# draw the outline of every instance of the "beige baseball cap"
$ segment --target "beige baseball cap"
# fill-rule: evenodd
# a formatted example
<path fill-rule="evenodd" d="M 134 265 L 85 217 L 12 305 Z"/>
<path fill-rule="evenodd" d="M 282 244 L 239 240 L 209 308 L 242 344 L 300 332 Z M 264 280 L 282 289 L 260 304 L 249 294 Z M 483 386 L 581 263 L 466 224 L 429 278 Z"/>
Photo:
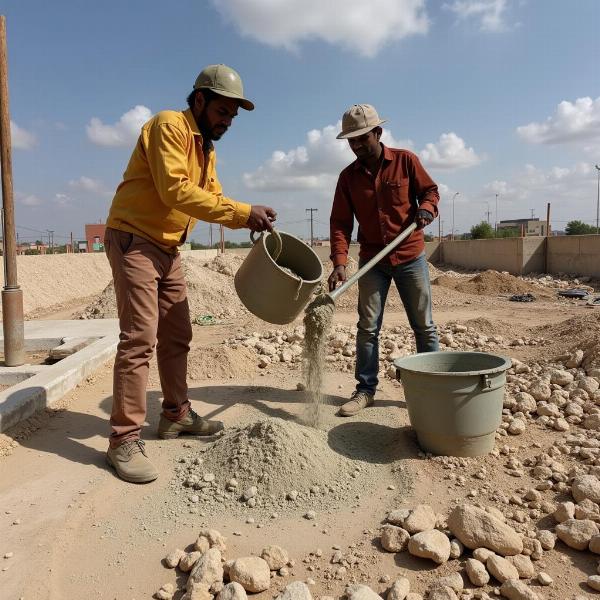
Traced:
<path fill-rule="evenodd" d="M 345 139 L 362 135 L 368 132 L 387 121 L 380 119 L 378 113 L 372 105 L 366 104 L 355 104 L 345 112 L 342 118 L 342 131 L 337 135 L 337 139 Z"/>
<path fill-rule="evenodd" d="M 249 111 L 254 110 L 254 104 L 249 100 L 244 97 L 242 81 L 238 73 L 233 69 L 223 64 L 210 65 L 203 69 L 196 79 L 193 89 L 209 89 L 219 95 L 238 100 L 241 107 Z"/>

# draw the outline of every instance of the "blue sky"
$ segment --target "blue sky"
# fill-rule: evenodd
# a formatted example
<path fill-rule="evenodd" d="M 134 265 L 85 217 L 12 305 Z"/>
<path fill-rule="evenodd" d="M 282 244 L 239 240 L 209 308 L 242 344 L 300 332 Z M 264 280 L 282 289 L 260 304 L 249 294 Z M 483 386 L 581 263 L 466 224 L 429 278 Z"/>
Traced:
<path fill-rule="evenodd" d="M 84 222 L 103 222 L 143 121 L 162 109 L 185 109 L 185 100 L 199 71 L 206 65 L 221 62 L 233 66 L 242 76 L 247 96 L 257 104 L 254 112 L 241 111 L 232 128 L 217 145 L 218 170 L 225 194 L 243 201 L 276 207 L 281 230 L 308 236 L 306 208 L 316 208 L 316 234 L 327 235 L 329 212 L 338 173 L 352 158 L 346 143 L 334 140 L 342 113 L 353 103 L 372 103 L 385 119 L 385 143 L 415 151 L 440 188 L 444 234 L 452 231 L 453 211 L 455 232 L 465 231 L 488 216 L 494 224 L 498 193 L 498 219 L 545 217 L 547 201 L 552 203 L 553 229 L 562 229 L 571 218 L 596 223 L 596 164 L 600 164 L 600 0 L 330 0 L 171 0 L 167 3 L 150 0 L 87 2 L 72 0 L 2 0 L 0 12 L 7 17 L 10 105 L 13 140 L 13 172 L 17 226 L 20 239 L 34 239 L 51 229 L 58 244 L 71 235 L 82 237 Z M 199 223 L 192 237 L 206 243 L 208 225 Z M 227 232 L 227 239 L 246 239 L 246 232 Z M 437 234 L 437 220 L 429 229 Z"/>

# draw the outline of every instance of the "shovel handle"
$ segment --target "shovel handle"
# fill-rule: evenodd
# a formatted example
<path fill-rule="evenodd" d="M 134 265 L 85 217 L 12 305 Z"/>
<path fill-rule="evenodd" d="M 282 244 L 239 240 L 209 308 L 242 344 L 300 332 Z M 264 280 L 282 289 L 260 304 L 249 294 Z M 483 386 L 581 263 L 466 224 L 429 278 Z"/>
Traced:
<path fill-rule="evenodd" d="M 341 286 L 329 293 L 329 295 L 333 301 L 343 293 L 387 254 L 402 242 L 416 229 L 417 225 L 413 222 L 391 242 L 372 258 Z"/>

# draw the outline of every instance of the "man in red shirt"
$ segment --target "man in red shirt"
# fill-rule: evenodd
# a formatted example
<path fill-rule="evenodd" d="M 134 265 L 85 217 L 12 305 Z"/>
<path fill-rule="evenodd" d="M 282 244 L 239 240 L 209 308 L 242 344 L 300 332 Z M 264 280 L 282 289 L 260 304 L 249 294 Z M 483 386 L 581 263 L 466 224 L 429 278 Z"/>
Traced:
<path fill-rule="evenodd" d="M 380 141 L 382 130 L 380 126 L 384 122 L 370 104 L 353 105 L 342 117 L 342 131 L 336 138 L 346 139 L 357 159 L 342 171 L 338 180 L 330 220 L 331 259 L 334 267 L 328 281 L 330 292 L 346 279 L 346 264 L 354 220 L 358 220 L 359 266 L 368 261 L 415 220 L 418 228 L 413 234 L 358 280 L 359 292 L 355 375 L 358 383 L 349 401 L 342 406 L 339 415 L 352 416 L 373 403 L 378 380 L 379 360 L 378 340 L 388 291 L 393 280 L 396 285 L 415 336 L 417 352 L 437 351 L 439 347 L 437 331 L 432 319 L 429 272 L 425 256 L 423 228 L 437 216 L 438 188 L 422 166 L 417 156 L 409 151 L 385 147 Z"/>

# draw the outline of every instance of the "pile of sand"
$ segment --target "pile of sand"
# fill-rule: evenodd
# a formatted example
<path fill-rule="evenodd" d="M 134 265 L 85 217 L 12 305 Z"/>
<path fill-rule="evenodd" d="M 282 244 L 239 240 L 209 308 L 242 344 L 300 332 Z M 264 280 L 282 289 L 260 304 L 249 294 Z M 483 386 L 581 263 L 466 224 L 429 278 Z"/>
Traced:
<path fill-rule="evenodd" d="M 192 455 L 181 459 L 175 484 L 175 493 L 180 500 L 199 507 L 203 514 L 221 514 L 225 511 L 264 515 L 273 511 L 290 514 L 309 509 L 322 510 L 336 506 L 348 506 L 350 499 L 372 487 L 374 482 L 391 478 L 389 465 L 370 464 L 344 456 L 344 452 L 333 448 L 327 432 L 277 418 L 266 418 L 244 426 L 226 429 L 222 437 L 202 447 Z M 367 448 L 372 444 L 390 443 L 390 440 L 370 440 L 365 435 L 360 444 Z M 401 483 L 400 490 L 406 487 L 405 476 L 401 469 L 396 469 L 395 480 Z"/>
<path fill-rule="evenodd" d="M 246 312 L 234 289 L 233 274 L 244 258 L 233 255 L 218 255 L 210 261 L 188 255 L 182 255 L 182 266 L 188 289 L 188 298 L 192 320 L 198 317 L 209 315 L 219 318 L 227 318 L 237 316 Z M 97 298 L 80 313 L 79 318 L 85 319 L 116 318 L 117 312 L 113 281 L 111 281 Z"/>
<path fill-rule="evenodd" d="M 198 347 L 191 348 L 188 358 L 188 375 L 191 380 L 216 379 L 226 379 L 250 377 L 256 373 L 256 356 L 253 351 L 243 346 L 233 348 L 223 345 L 218 346 Z"/>
<path fill-rule="evenodd" d="M 434 279 L 433 284 L 439 286 L 450 288 L 463 293 L 478 295 L 521 294 L 531 292 L 540 293 L 540 289 L 518 277 L 507 273 L 502 273 L 492 270 L 486 270 L 474 276 L 467 280 L 447 275 L 441 275 Z"/>

